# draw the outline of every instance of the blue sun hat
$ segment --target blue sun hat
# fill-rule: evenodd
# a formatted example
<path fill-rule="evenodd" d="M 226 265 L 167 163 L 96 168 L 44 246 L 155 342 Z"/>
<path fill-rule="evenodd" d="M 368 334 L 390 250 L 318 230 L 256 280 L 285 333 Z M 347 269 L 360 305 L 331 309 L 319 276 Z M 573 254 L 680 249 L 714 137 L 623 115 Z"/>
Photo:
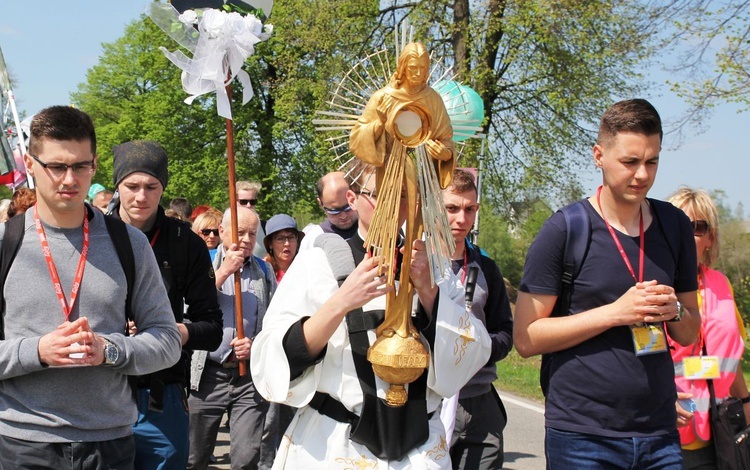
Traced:
<path fill-rule="evenodd" d="M 294 218 L 286 214 L 281 213 L 273 216 L 267 221 L 265 229 L 266 235 L 264 239 L 264 244 L 267 251 L 270 252 L 271 248 L 271 242 L 274 234 L 282 230 L 289 230 L 296 233 L 298 242 L 301 241 L 305 234 L 297 228 L 297 224 Z"/>

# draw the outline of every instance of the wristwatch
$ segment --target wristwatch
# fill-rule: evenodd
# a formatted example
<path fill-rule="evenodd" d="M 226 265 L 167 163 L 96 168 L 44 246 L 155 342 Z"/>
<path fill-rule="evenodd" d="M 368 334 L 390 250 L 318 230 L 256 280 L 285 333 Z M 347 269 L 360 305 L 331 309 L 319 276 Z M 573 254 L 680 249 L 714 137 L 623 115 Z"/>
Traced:
<path fill-rule="evenodd" d="M 119 349 L 114 343 L 107 339 L 103 337 L 104 345 L 104 349 L 103 353 L 104 357 L 103 365 L 111 366 L 115 364 L 119 357 Z"/>
<path fill-rule="evenodd" d="M 678 300 L 676 303 L 677 308 L 677 312 L 675 317 L 668 321 L 673 322 L 678 322 L 682 320 L 685 311 L 683 306 Z"/>

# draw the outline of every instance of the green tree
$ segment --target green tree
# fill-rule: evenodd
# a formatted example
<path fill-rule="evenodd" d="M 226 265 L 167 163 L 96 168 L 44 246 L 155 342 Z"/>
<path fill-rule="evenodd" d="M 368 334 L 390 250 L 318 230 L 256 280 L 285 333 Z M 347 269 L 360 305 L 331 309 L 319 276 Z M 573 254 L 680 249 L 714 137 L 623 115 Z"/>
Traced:
<path fill-rule="evenodd" d="M 177 47 L 156 26 L 143 18 L 128 25 L 123 36 L 117 42 L 103 45 L 103 52 L 98 64 L 88 71 L 86 80 L 72 96 L 73 103 L 91 115 L 97 127 L 99 162 L 96 181 L 112 188 L 112 148 L 121 143 L 136 139 L 147 139 L 159 141 L 168 153 L 170 164 L 170 181 L 165 193 L 165 199 L 183 195 L 194 201 L 223 205 L 226 200 L 226 170 L 224 134 L 224 124 L 208 104 L 187 106 L 182 101 L 185 97 L 180 84 L 180 73 L 157 48 L 158 43 L 173 49 Z"/>
<path fill-rule="evenodd" d="M 750 242 L 750 235 L 748 231 L 748 221 L 744 219 L 744 212 L 740 203 L 733 211 L 726 201 L 726 194 L 722 191 L 712 191 L 711 196 L 717 206 L 719 214 L 719 232 L 720 254 L 715 267 L 725 274 L 733 286 L 737 305 L 744 318 L 746 323 L 750 322 Z"/>
<path fill-rule="evenodd" d="M 524 188 L 533 188 L 542 196 L 552 195 L 564 203 L 581 192 L 577 174 L 588 159 L 596 120 L 615 97 L 636 95 L 643 89 L 638 69 L 650 54 L 657 34 L 656 10 L 648 3 L 607 0 L 565 2 L 494 0 L 478 3 L 461 0 L 387 1 L 337 0 L 322 2 L 292 0 L 277 3 L 270 20 L 275 27 L 272 39 L 261 43 L 246 65 L 257 96 L 245 106 L 239 106 L 236 95 L 233 104 L 238 179 L 259 179 L 264 185 L 260 211 L 266 216 L 278 211 L 320 215 L 314 203 L 314 181 L 333 166 L 327 142 L 312 129 L 314 111 L 326 109 L 331 89 L 359 58 L 385 45 L 392 46 L 394 25 L 407 16 L 415 28 L 415 39 L 425 42 L 435 57 L 454 67 L 460 79 L 479 92 L 485 104 L 485 128 L 489 143 L 485 158 L 485 199 L 508 218 L 511 201 L 518 200 Z M 130 24 L 122 38 L 106 47 L 99 64 L 90 70 L 73 101 L 92 114 L 101 133 L 102 165 L 98 179 L 111 186 L 111 147 L 126 140 L 143 137 L 161 141 L 173 159 L 172 178 L 166 197 L 183 195 L 195 202 L 226 203 L 225 125 L 215 112 L 213 96 L 200 97 L 192 106 L 184 105 L 178 70 L 166 61 L 157 47 L 178 48 L 146 18 Z M 470 142 L 462 165 L 475 165 L 478 158 L 478 142 Z"/>
<path fill-rule="evenodd" d="M 691 107 L 684 117 L 684 123 L 699 125 L 716 105 L 723 103 L 737 103 L 744 112 L 750 110 L 750 28 L 750 0 L 720 2 L 709 0 L 674 0 L 667 3 L 672 12 L 673 28 L 666 38 L 666 47 L 671 48 L 678 46 L 684 50 L 670 68 L 681 79 L 670 81 L 673 91 L 687 100 Z"/>
<path fill-rule="evenodd" d="M 488 0 L 482 3 L 465 0 L 425 0 L 421 2 L 396 1 L 388 2 L 390 8 L 409 16 L 417 31 L 416 37 L 425 41 L 435 57 L 443 57 L 452 65 L 460 80 L 472 86 L 483 98 L 486 118 L 485 128 L 490 144 L 485 166 L 488 185 L 487 196 L 498 205 L 508 208 L 508 202 L 517 200 L 519 191 L 525 188 L 534 188 L 544 194 L 566 202 L 572 193 L 581 192 L 577 176 L 583 166 L 590 161 L 590 149 L 593 144 L 595 124 L 605 108 L 620 97 L 633 97 L 644 91 L 641 71 L 645 61 L 654 51 L 658 38 L 658 16 L 664 12 L 652 3 L 609 0 L 554 2 L 539 0 Z"/>
<path fill-rule="evenodd" d="M 275 31 L 270 40 L 260 43 L 246 64 L 256 96 L 246 105 L 239 104 L 239 89 L 234 92 L 233 109 L 237 179 L 253 179 L 262 182 L 260 212 L 267 217 L 279 211 L 309 213 L 315 210 L 314 184 L 318 177 L 333 167 L 333 159 L 326 154 L 327 145 L 312 129 L 312 115 L 328 97 L 328 83 L 352 63 L 352 54 L 362 49 L 377 13 L 377 2 L 341 1 L 312 3 L 300 0 L 292 0 L 275 6 L 273 20 Z M 164 197 L 185 196 L 193 202 L 224 206 L 227 202 L 226 128 L 224 120 L 216 114 L 214 96 L 201 96 L 189 107 L 182 102 L 186 96 L 180 84 L 180 71 L 166 60 L 158 46 L 173 50 L 179 47 L 146 17 L 129 24 L 123 36 L 113 44 L 106 44 L 100 62 L 88 72 L 86 81 L 73 96 L 74 102 L 93 116 L 99 133 L 101 165 L 96 180 L 111 186 L 112 159 L 110 150 L 115 145 L 131 139 L 151 139 L 159 141 L 170 155 L 170 183 Z"/>

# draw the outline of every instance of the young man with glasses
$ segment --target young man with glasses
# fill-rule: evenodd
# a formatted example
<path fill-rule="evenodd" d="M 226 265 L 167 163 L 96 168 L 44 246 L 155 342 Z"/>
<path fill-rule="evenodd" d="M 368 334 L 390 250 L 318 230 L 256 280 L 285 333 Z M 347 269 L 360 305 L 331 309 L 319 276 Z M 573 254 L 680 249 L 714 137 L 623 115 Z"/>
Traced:
<path fill-rule="evenodd" d="M 130 241 L 135 268 L 130 313 L 141 329 L 140 335 L 128 336 L 125 328 L 128 285 L 125 269 L 121 264 L 103 214 L 84 203 L 97 167 L 96 136 L 90 116 L 72 107 L 54 106 L 37 113 L 31 124 L 31 142 L 24 164 L 35 183 L 38 202 L 22 216 L 25 231 L 4 283 L 3 339 L 0 343 L 0 468 L 46 468 L 133 469 L 135 450 L 131 427 L 138 414 L 128 376 L 151 373 L 172 365 L 179 359 L 179 335 L 160 278 L 157 263 L 149 253 L 148 240 L 137 229 L 123 227 Z M 5 242 L 11 237 L 4 224 L 0 229 Z"/>
<path fill-rule="evenodd" d="M 349 240 L 357 231 L 358 212 L 348 201 L 347 196 L 351 190 L 343 172 L 338 171 L 329 173 L 320 178 L 316 185 L 317 197 L 317 202 L 326 215 L 327 219 L 320 224 L 310 224 L 303 229 L 305 237 L 300 246 L 300 250 L 308 249 L 313 247 L 315 238 L 322 233 L 334 233 L 340 236 L 345 240 Z"/>
<path fill-rule="evenodd" d="M 185 222 L 167 216 L 159 203 L 168 182 L 168 168 L 166 151 L 157 143 L 150 141 L 130 141 L 113 148 L 114 160 L 113 178 L 120 199 L 113 209 L 113 215 L 142 231 L 148 238 L 161 271 L 163 284 L 167 291 L 172 309 L 172 315 L 180 332 L 183 351 L 180 361 L 172 367 L 151 374 L 138 377 L 138 418 L 133 427 L 136 439 L 136 468 L 143 469 L 172 468 L 186 468 L 189 449 L 188 413 L 185 406 L 190 354 L 192 350 L 215 350 L 222 340 L 222 314 L 218 303 L 213 269 L 205 243 Z M 134 331 L 140 331 L 141 327 L 136 321 Z"/>
<path fill-rule="evenodd" d="M 660 116 L 648 100 L 636 99 L 617 102 L 603 113 L 593 154 L 595 164 L 602 170 L 602 184 L 594 196 L 579 202 L 590 223 L 588 245 L 571 284 L 568 309 L 559 313 L 556 303 L 562 298 L 565 253 L 568 234 L 566 218 L 571 212 L 557 212 L 546 221 L 528 252 L 514 317 L 514 344 L 523 358 L 542 353 L 542 387 L 546 397 L 545 408 L 546 430 L 545 450 L 548 469 L 622 469 L 637 468 L 682 469 L 677 423 L 674 370 L 665 333 L 682 346 L 695 342 L 700 324 L 697 302 L 697 264 L 693 230 L 686 215 L 668 203 L 646 197 L 655 180 L 663 136 Z M 677 235 L 676 243 L 669 234 Z"/>

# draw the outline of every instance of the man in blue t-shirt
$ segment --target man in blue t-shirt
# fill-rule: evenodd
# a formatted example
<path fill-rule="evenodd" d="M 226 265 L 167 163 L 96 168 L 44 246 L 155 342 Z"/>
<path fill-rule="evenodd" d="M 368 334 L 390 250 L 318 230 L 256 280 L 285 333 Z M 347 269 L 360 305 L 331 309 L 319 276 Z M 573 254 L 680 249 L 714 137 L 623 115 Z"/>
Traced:
<path fill-rule="evenodd" d="M 680 344 L 689 344 L 696 340 L 700 322 L 696 298 L 697 280 L 694 240 L 689 220 L 683 213 L 658 221 L 653 207 L 661 202 L 645 198 L 655 179 L 662 139 L 661 120 L 655 108 L 643 99 L 617 102 L 603 114 L 593 155 L 596 164 L 602 171 L 603 182 L 596 195 L 582 201 L 591 227 L 589 244 L 578 274 L 573 281 L 568 312 L 554 312 L 561 291 L 567 229 L 564 215 L 560 211 L 547 220 L 527 254 L 514 321 L 514 344 L 523 357 L 545 353 L 547 366 L 545 451 L 549 469 L 636 468 L 681 469 L 680 440 L 675 428 L 676 419 L 673 368 L 665 333 Z M 679 246 L 671 246 L 666 234 L 679 231 Z"/>

